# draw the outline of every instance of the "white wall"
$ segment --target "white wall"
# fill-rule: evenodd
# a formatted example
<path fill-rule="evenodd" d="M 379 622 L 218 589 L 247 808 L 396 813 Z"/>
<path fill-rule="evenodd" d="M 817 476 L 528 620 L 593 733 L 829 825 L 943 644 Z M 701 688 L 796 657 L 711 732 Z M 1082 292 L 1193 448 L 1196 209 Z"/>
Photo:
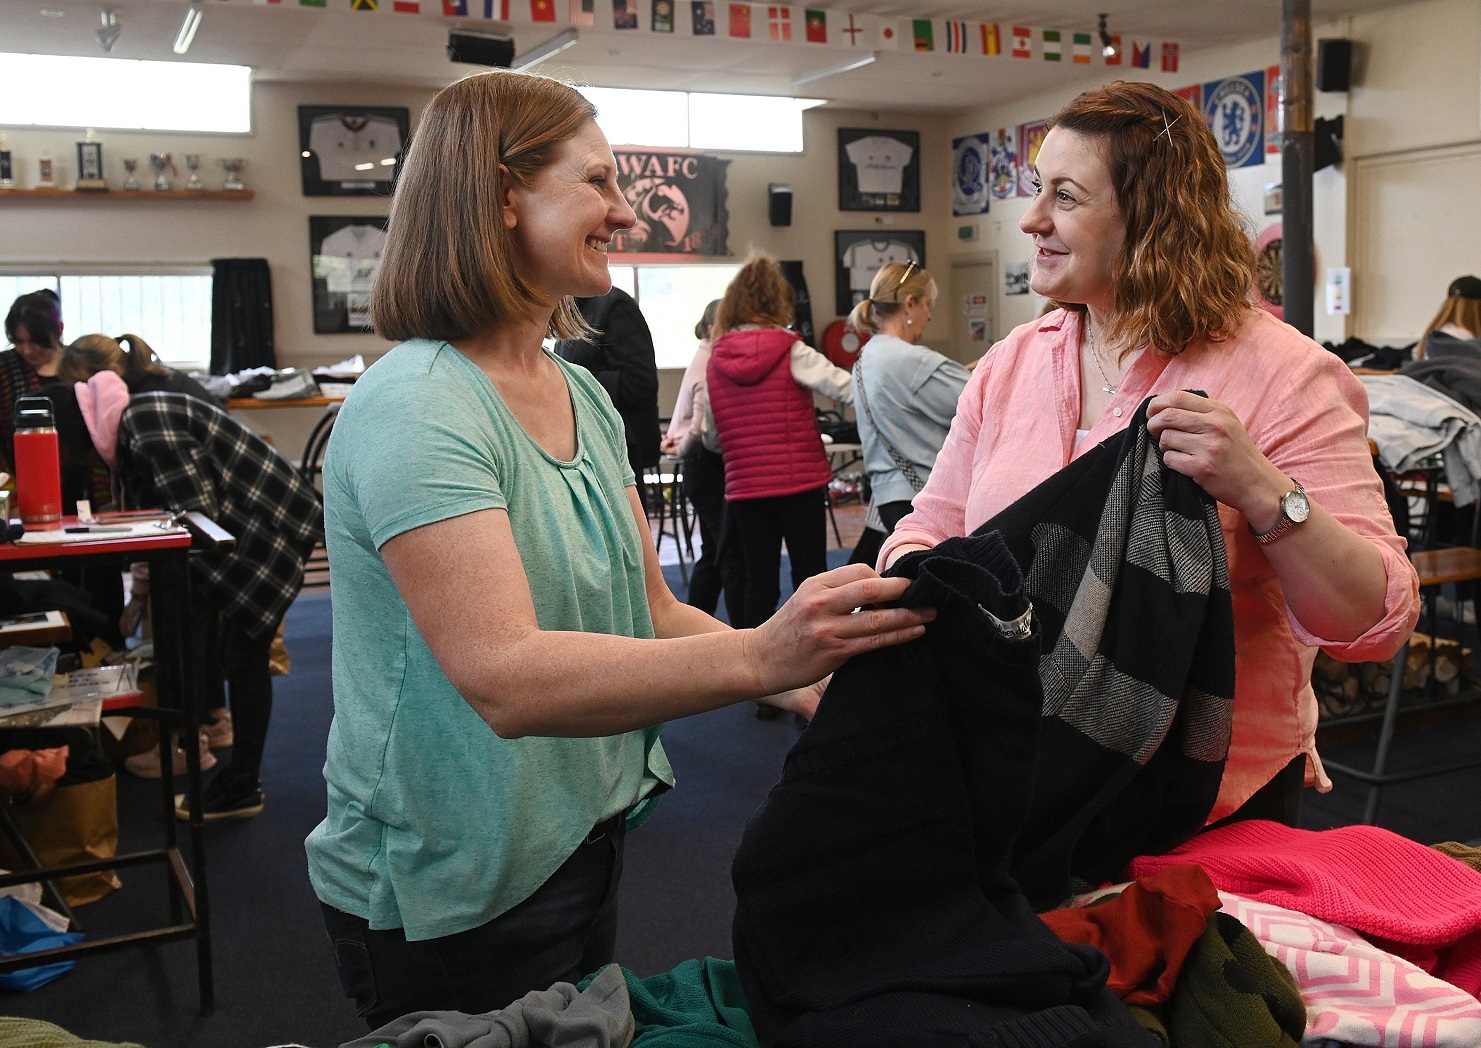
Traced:
<path fill-rule="evenodd" d="M 242 136 L 109 132 L 103 136 L 108 173 L 115 186 L 122 181 L 121 158 L 161 151 L 207 155 L 209 181 L 219 186 L 221 154 L 246 156 L 245 181 L 257 194 L 251 202 L 124 202 L 107 199 L 0 201 L 0 261 L 200 262 L 219 256 L 266 256 L 273 272 L 278 358 L 282 366 L 318 366 L 361 352 L 372 359 L 387 347 L 373 335 L 315 335 L 312 331 L 307 218 L 313 214 L 382 214 L 388 202 L 380 198 L 307 198 L 300 193 L 296 113 L 299 104 L 404 105 L 412 110 L 413 124 L 431 92 L 366 84 L 334 85 L 269 82 L 254 87 L 254 133 Z M 800 155 L 730 154 L 728 185 L 731 257 L 740 260 L 752 247 L 804 262 L 819 333 L 834 317 L 833 232 L 875 226 L 925 230 L 928 263 L 939 278 L 949 274 L 951 259 L 996 250 L 1000 265 L 1029 258 L 1028 240 L 1016 227 L 1027 200 L 994 201 L 989 215 L 958 220 L 950 215 L 950 138 L 1045 117 L 1092 82 L 1082 80 L 1013 104 L 952 116 L 814 110 L 805 115 L 805 152 Z M 1351 158 L 1474 141 L 1481 137 L 1481 5 L 1474 0 L 1428 0 L 1315 27 L 1313 37 L 1348 36 L 1357 43 L 1356 86 L 1349 94 L 1317 94 L 1318 115 L 1347 115 L 1346 155 Z M 879 215 L 837 210 L 836 130 L 839 126 L 918 130 L 922 147 L 922 211 L 918 214 Z M 1278 26 L 1267 40 L 1184 55 L 1179 74 L 1128 70 L 1171 88 L 1265 68 L 1279 61 Z M 1320 270 L 1349 261 L 1347 183 L 1342 169 L 1327 169 L 1315 179 L 1316 253 Z M 28 179 L 43 146 L 62 162 L 73 155 L 78 132 L 9 129 L 20 172 Z M 1421 330 L 1455 273 L 1431 273 L 1417 266 L 1411 317 L 1385 320 L 1384 330 Z M 1261 208 L 1264 184 L 1281 180 L 1278 157 L 1263 166 L 1232 172 L 1231 183 L 1255 230 L 1269 223 Z M 276 409 L 252 414 L 254 425 L 292 431 L 278 442 L 294 452 L 312 417 L 300 425 L 290 419 L 313 413 Z M 775 180 L 794 187 L 793 225 L 778 230 L 768 225 L 766 186 Z M 1034 296 L 1004 297 L 999 286 L 996 307 L 998 335 L 1033 317 Z M 1340 342 L 1350 328 L 1341 318 L 1328 317 L 1319 296 L 1316 313 L 1316 338 Z M 678 372 L 665 372 L 660 402 L 667 411 L 677 390 Z M 976 242 L 959 242 L 955 230 L 964 223 L 978 228 Z M 1481 229 L 1455 229 L 1456 239 L 1481 244 Z M 72 173 L 64 162 L 59 181 L 69 184 Z M 949 336 L 943 316 L 938 341 Z"/>
<path fill-rule="evenodd" d="M 1344 166 L 1317 172 L 1313 183 L 1314 235 L 1318 273 L 1314 333 L 1318 341 L 1340 342 L 1354 331 L 1372 330 L 1420 332 L 1439 305 L 1453 272 L 1433 272 L 1422 264 L 1400 267 L 1413 287 L 1406 315 L 1361 326 L 1364 301 L 1357 295 L 1354 318 L 1326 315 L 1322 280 L 1328 267 L 1351 264 L 1346 166 L 1358 158 L 1400 150 L 1418 150 L 1479 139 L 1478 108 L 1481 104 L 1481 6 L 1473 0 L 1430 0 L 1361 16 L 1313 25 L 1313 39 L 1347 37 L 1355 41 L 1354 88 L 1348 93 L 1316 93 L 1315 114 L 1326 117 L 1345 116 Z M 1179 73 L 1126 69 L 1117 76 L 1154 82 L 1171 89 L 1262 69 L 1280 62 L 1278 24 L 1267 40 L 1183 55 Z M 979 109 L 950 121 L 949 138 L 1044 118 L 1103 77 L 1097 75 L 1007 106 Z M 1029 204 L 1025 198 L 994 202 L 989 216 L 955 221 L 979 224 L 983 246 L 997 248 L 1001 264 L 1029 259 L 1030 243 L 1017 224 Z M 1272 155 L 1264 165 L 1230 171 L 1232 195 L 1256 232 L 1279 218 L 1262 214 L 1264 184 L 1282 181 L 1279 155 Z M 1004 297 L 998 292 L 1003 331 L 1034 318 L 1039 301 L 1033 296 Z M 1481 243 L 1481 228 L 1456 228 L 1453 233 L 1459 243 Z M 1475 186 L 1457 188 L 1457 192 L 1476 193 Z"/>
<path fill-rule="evenodd" d="M 0 260 L 8 262 L 203 262 L 222 255 L 267 257 L 272 271 L 278 365 L 308 367 L 330 364 L 360 352 L 371 360 L 389 347 L 371 334 L 314 335 L 312 325 L 308 224 L 309 215 L 384 215 L 389 201 L 375 197 L 304 197 L 300 189 L 296 108 L 301 104 L 408 106 L 414 127 L 431 92 L 366 84 L 337 85 L 271 82 L 254 85 L 252 134 L 244 136 L 200 135 L 111 131 L 102 135 L 108 176 L 115 188 L 123 182 L 122 158 L 171 151 L 183 168 L 184 153 L 198 152 L 208 157 L 202 173 L 212 188 L 221 185 L 220 155 L 239 155 L 248 159 L 243 179 L 256 196 L 252 201 L 123 201 L 116 195 L 66 199 L 0 198 Z M 815 109 L 806 114 L 804 154 L 729 154 L 728 198 L 731 259 L 741 260 L 752 248 L 803 261 L 819 332 L 834 318 L 833 231 L 883 226 L 925 230 L 928 261 L 940 257 L 950 231 L 948 186 L 949 144 L 943 119 Z M 922 144 L 922 208 L 919 214 L 883 215 L 837 211 L 836 129 L 842 126 L 919 130 Z M 77 130 L 9 130 L 23 184 L 31 184 L 35 157 L 45 148 L 59 162 L 58 185 L 70 185 Z M 266 408 L 247 417 L 259 428 L 292 431 L 279 442 L 291 451 L 307 429 L 293 420 L 305 412 Z M 775 229 L 768 224 L 767 183 L 780 182 L 794 186 L 793 225 Z M 680 372 L 665 372 L 661 402 L 666 412 L 676 396 Z M 147 159 L 139 176 L 148 184 Z"/>

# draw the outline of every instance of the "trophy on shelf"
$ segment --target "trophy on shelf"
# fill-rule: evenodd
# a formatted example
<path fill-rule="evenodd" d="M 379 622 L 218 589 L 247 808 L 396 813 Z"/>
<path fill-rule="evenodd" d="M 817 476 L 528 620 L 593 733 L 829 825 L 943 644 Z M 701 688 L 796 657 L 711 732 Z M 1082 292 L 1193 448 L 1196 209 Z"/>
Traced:
<path fill-rule="evenodd" d="M 205 185 L 198 173 L 202 157 L 198 154 L 185 154 L 185 161 L 190 173 L 186 186 L 186 190 L 203 190 Z"/>
<path fill-rule="evenodd" d="M 168 191 L 173 188 L 170 177 L 165 173 L 167 169 L 172 174 L 179 175 L 170 153 L 163 154 L 153 153 L 150 157 L 150 165 L 156 176 L 153 185 L 154 190 Z"/>
<path fill-rule="evenodd" d="M 12 163 L 12 156 L 8 135 L 0 133 L 0 189 L 10 189 L 15 187 L 15 182 Z"/>
<path fill-rule="evenodd" d="M 237 157 L 222 157 L 220 162 L 226 173 L 226 178 L 223 186 L 225 190 L 239 191 L 244 190 L 245 186 L 241 179 L 241 172 L 246 162 L 245 158 Z"/>
<path fill-rule="evenodd" d="M 109 188 L 104 173 L 101 142 L 98 141 L 95 131 L 90 128 L 86 131 L 84 140 L 76 143 L 78 168 L 75 189 L 79 191 L 104 191 Z"/>
<path fill-rule="evenodd" d="M 121 187 L 123 190 L 134 191 L 140 190 L 141 186 L 138 180 L 135 176 L 138 165 L 138 158 L 125 158 L 122 162 L 126 172 L 127 176 Z"/>

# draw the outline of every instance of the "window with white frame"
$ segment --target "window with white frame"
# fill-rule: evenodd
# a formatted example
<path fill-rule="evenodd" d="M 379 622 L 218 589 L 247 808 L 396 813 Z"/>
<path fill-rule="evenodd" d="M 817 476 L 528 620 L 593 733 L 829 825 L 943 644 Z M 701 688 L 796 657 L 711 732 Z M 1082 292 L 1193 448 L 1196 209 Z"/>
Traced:
<path fill-rule="evenodd" d="M 802 112 L 825 102 L 818 99 L 582 87 L 577 88 L 598 108 L 597 122 L 611 144 L 656 147 L 683 147 L 718 150 L 799 153 L 803 151 Z"/>
<path fill-rule="evenodd" d="M 11 53 L 0 53 L 0 125 L 111 128 L 238 133 L 251 132 L 250 68 L 245 66 L 184 62 L 169 62 Z"/>
<path fill-rule="evenodd" d="M 653 336 L 657 366 L 661 369 L 683 369 L 690 363 L 696 347 L 695 329 L 709 301 L 722 297 L 727 286 L 741 268 L 739 264 L 686 263 L 679 265 L 610 266 L 613 282 L 636 299 Z"/>
<path fill-rule="evenodd" d="M 182 370 L 207 370 L 210 358 L 212 271 L 209 266 L 151 267 L 147 269 L 61 269 L 54 267 L 7 267 L 0 269 L 0 308 L 7 310 L 18 296 L 46 288 L 60 295 L 65 341 L 91 332 L 109 335 L 138 334 L 167 365 Z"/>

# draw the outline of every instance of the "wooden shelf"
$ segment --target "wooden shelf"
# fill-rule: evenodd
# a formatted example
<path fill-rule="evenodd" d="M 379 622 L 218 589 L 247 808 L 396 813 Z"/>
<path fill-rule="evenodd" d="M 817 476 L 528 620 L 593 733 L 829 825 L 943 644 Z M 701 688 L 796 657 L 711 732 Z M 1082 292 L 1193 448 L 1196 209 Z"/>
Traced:
<path fill-rule="evenodd" d="M 227 400 L 226 405 L 229 410 L 294 407 L 326 407 L 342 403 L 345 398 L 339 397 L 312 396 L 289 399 L 236 398 Z"/>
<path fill-rule="evenodd" d="M 86 199 L 91 201 L 146 200 L 252 200 L 255 194 L 252 190 L 190 189 L 157 190 L 145 188 L 134 190 L 115 189 L 95 191 L 82 191 L 53 187 L 0 189 L 0 202 L 16 199 Z"/>

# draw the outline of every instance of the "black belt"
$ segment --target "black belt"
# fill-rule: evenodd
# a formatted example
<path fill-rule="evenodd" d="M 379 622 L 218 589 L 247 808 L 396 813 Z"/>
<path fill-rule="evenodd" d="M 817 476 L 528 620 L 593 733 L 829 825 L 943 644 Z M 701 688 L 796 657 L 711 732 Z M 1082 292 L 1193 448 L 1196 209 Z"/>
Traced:
<path fill-rule="evenodd" d="M 619 812 L 593 827 L 583 842 L 583 846 L 595 843 L 612 834 L 625 822 L 626 812 Z"/>

